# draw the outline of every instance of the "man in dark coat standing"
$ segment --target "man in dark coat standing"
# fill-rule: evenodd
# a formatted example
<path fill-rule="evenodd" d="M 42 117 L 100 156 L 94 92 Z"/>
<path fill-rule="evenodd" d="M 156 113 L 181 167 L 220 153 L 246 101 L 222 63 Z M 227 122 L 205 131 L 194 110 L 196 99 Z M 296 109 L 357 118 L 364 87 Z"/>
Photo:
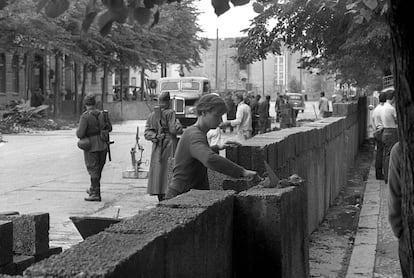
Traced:
<path fill-rule="evenodd" d="M 101 201 L 100 183 L 102 171 L 106 161 L 106 157 L 108 149 L 109 133 L 112 129 L 112 126 L 110 122 L 109 117 L 95 107 L 96 103 L 95 96 L 89 93 L 84 100 L 84 104 L 86 107 L 86 111 L 81 116 L 79 126 L 76 132 L 77 137 L 81 139 L 87 137 L 89 138 L 91 147 L 88 151 L 84 150 L 84 159 L 87 170 L 90 176 L 91 183 L 90 188 L 86 191 L 89 195 L 84 201 Z"/>

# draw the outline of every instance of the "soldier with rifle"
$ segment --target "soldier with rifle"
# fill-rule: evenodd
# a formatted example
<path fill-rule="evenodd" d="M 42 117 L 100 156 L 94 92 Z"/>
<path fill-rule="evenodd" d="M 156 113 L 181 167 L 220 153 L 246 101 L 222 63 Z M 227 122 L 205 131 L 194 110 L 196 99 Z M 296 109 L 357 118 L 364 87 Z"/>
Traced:
<path fill-rule="evenodd" d="M 88 94 L 84 100 L 84 104 L 87 110 L 81 115 L 78 129 L 77 129 L 76 134 L 79 139 L 78 145 L 84 152 L 84 159 L 87 170 L 90 176 L 90 182 L 91 180 L 90 188 L 86 191 L 89 195 L 84 201 L 101 201 L 101 196 L 100 183 L 102 171 L 106 161 L 107 152 L 109 155 L 109 159 L 111 161 L 109 145 L 112 143 L 109 138 L 109 134 L 112 130 L 112 126 L 109 117 L 108 112 L 99 110 L 96 107 L 96 102 L 94 94 Z"/>
<path fill-rule="evenodd" d="M 175 149 L 178 141 L 176 135 L 181 134 L 183 131 L 181 124 L 176 120 L 175 111 L 170 108 L 170 96 L 169 92 L 162 92 L 158 99 L 159 105 L 154 107 L 154 111 L 149 116 L 146 123 L 144 137 L 153 143 L 148 178 L 147 194 L 156 195 L 159 201 L 163 201 L 168 185 L 168 169 L 169 161 L 174 155 Z"/>

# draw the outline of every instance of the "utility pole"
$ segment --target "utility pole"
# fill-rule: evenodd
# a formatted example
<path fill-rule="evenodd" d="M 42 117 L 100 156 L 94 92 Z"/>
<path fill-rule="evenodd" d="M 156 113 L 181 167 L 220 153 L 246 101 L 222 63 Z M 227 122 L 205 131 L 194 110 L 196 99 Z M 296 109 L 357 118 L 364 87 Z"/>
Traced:
<path fill-rule="evenodd" d="M 218 52 L 219 42 L 218 27 L 216 30 L 216 53 L 215 70 L 215 85 L 216 93 L 218 90 Z"/>
<path fill-rule="evenodd" d="M 225 90 L 227 93 L 227 58 L 225 58 Z"/>
<path fill-rule="evenodd" d="M 264 60 L 262 60 L 262 95 L 263 97 L 265 93 L 265 89 L 264 74 Z"/>

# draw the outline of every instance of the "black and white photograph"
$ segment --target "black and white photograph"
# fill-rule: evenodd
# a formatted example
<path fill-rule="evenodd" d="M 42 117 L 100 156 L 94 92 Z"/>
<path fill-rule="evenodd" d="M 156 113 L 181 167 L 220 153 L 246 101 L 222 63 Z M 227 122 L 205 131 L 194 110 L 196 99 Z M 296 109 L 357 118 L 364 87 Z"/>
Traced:
<path fill-rule="evenodd" d="M 414 38 L 410 1 L 404 0 L 0 0 L 0 278 L 80 277 L 211 278 L 277 277 L 284 278 L 414 278 L 414 73 Z"/>

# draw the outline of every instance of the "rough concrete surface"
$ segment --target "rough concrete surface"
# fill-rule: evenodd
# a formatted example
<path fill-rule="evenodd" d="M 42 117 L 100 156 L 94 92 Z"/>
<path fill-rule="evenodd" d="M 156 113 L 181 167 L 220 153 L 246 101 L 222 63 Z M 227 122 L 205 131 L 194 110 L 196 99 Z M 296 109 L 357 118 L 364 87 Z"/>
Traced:
<path fill-rule="evenodd" d="M 365 144 L 360 149 L 353 167 L 348 170 L 347 177 L 347 184 L 341 190 L 333 205 L 329 209 L 323 221 L 315 232 L 310 235 L 310 249 L 309 253 L 310 263 L 310 277 L 342 278 L 345 277 L 350 257 L 353 247 L 355 236 L 358 226 L 358 221 L 362 199 L 368 172 L 372 162 L 372 145 Z"/>
<path fill-rule="evenodd" d="M 402 277 L 398 256 L 398 241 L 394 236 L 388 221 L 388 208 L 387 204 L 388 194 L 388 185 L 381 181 L 380 189 L 381 199 L 380 213 L 378 221 L 378 226 L 379 230 L 378 237 L 377 250 L 373 277 L 378 278 L 393 278 Z"/>

